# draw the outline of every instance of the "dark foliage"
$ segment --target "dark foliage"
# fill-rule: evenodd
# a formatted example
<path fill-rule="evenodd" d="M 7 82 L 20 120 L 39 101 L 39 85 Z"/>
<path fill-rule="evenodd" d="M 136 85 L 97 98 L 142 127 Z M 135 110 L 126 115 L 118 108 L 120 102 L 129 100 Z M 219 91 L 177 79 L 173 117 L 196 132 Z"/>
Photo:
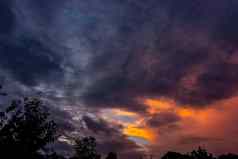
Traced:
<path fill-rule="evenodd" d="M 227 154 L 225 155 L 218 156 L 220 157 L 217 159 L 238 159 L 238 155 L 234 154 Z"/>
<path fill-rule="evenodd" d="M 74 159 L 100 159 L 101 157 L 99 153 L 97 152 L 96 148 L 97 144 L 96 143 L 96 139 L 92 137 L 85 137 L 81 139 L 78 139 L 74 142 L 76 142 L 75 149 L 76 155 L 75 153 Z"/>
<path fill-rule="evenodd" d="M 218 157 L 217 158 L 212 155 L 212 154 L 207 152 L 206 150 L 201 148 L 200 146 L 198 149 L 199 150 L 194 150 L 190 153 L 186 154 L 182 154 L 177 152 L 169 152 L 164 155 L 161 159 L 238 159 L 238 155 L 232 154 L 222 155 Z"/>
<path fill-rule="evenodd" d="M 161 159 L 191 159 L 189 155 L 182 154 L 175 152 L 170 152 L 170 151 L 166 153 Z"/>
<path fill-rule="evenodd" d="M 198 149 L 199 150 L 195 150 L 191 152 L 191 155 L 190 155 L 192 159 L 214 159 L 213 155 L 209 153 L 204 149 L 203 150 L 200 146 Z"/>
<path fill-rule="evenodd" d="M 22 101 L 21 100 L 17 101 L 13 101 L 10 106 L 0 113 L 0 156 L 8 156 L 8 158 L 16 158 L 14 157 L 29 159 L 38 159 L 43 158 L 43 153 L 45 155 L 46 145 L 54 141 L 57 137 L 56 132 L 56 126 L 55 122 L 49 119 L 49 114 L 46 109 L 39 100 L 35 99 L 27 99 L 27 98 Z"/>

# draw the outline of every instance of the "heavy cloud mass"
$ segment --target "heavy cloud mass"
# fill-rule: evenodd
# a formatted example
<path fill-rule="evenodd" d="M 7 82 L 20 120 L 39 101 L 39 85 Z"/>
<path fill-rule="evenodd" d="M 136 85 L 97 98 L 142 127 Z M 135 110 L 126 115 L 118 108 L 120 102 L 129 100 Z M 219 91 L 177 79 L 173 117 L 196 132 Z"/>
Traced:
<path fill-rule="evenodd" d="M 214 140 L 210 138 L 212 128 L 218 126 L 212 122 L 204 122 L 203 119 L 212 120 L 207 113 L 223 122 L 230 119 L 227 113 L 236 103 L 238 76 L 238 51 L 237 47 L 238 37 L 237 23 L 238 13 L 238 2 L 234 0 L 210 0 L 206 1 L 196 0 L 144 0 L 85 0 L 81 1 L 53 0 L 24 0 L 20 2 L 15 0 L 1 0 L 0 5 L 0 61 L 1 81 L 10 81 L 15 84 L 8 88 L 17 95 L 39 94 L 61 112 L 54 110 L 57 120 L 61 122 L 63 127 L 69 124 L 64 121 L 65 115 L 71 124 L 67 129 L 76 132 L 81 119 L 92 134 L 100 134 L 100 142 L 103 146 L 116 144 L 124 148 L 115 149 L 128 156 L 133 152 L 126 152 L 127 147 L 131 147 L 136 154 L 141 154 L 141 148 L 155 153 L 157 149 L 164 150 L 174 144 L 174 149 L 186 150 L 186 144 L 195 146 L 196 141 L 206 139 L 207 146 L 213 150 L 218 149 L 222 152 L 228 148 L 214 146 Z M 218 135 L 219 141 L 227 141 L 227 132 Z M 187 117 L 197 123 L 194 129 L 190 129 Z M 218 112 L 222 109 L 227 119 L 219 117 Z M 85 113 L 93 114 L 96 119 L 88 117 Z M 181 141 L 186 135 L 190 137 L 188 141 Z M 234 147 L 228 147 L 232 151 L 236 151 L 237 142 Z M 112 140 L 107 139 L 105 134 L 111 134 Z M 228 124 L 232 129 L 236 129 L 236 125 Z M 210 131 L 200 132 L 199 127 Z M 109 114 L 115 112 L 115 117 Z M 117 136 L 120 140 L 114 140 Z"/>

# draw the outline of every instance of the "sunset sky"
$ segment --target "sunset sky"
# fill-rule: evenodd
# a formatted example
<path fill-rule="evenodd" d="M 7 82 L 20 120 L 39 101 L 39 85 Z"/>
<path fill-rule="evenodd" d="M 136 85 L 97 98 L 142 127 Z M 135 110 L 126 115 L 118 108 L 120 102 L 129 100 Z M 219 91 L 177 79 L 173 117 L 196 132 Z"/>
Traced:
<path fill-rule="evenodd" d="M 0 102 L 5 102 L 11 98 L 30 96 L 41 97 L 50 108 L 52 116 L 58 123 L 63 134 L 55 146 L 58 150 L 64 153 L 70 153 L 71 139 L 80 135 L 84 136 L 91 135 L 97 138 L 99 151 L 103 153 L 114 151 L 121 155 L 123 159 L 129 159 L 133 156 L 148 154 L 159 156 L 168 151 L 188 152 L 200 146 L 207 148 L 211 152 L 217 154 L 229 152 L 238 153 L 238 0 L 233 0 L 0 0 L 0 83 L 10 96 Z"/>

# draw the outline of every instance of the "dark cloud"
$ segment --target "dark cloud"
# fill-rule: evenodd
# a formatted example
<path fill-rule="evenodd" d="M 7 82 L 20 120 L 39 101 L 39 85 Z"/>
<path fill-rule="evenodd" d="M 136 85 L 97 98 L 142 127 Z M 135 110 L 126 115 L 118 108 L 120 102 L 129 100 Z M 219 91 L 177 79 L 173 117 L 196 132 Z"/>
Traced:
<path fill-rule="evenodd" d="M 169 112 L 164 112 L 156 114 L 149 118 L 151 119 L 147 120 L 147 124 L 152 127 L 158 127 L 156 128 L 163 126 L 167 126 L 171 124 L 173 124 L 179 121 L 180 121 L 180 117 L 177 114 Z"/>
<path fill-rule="evenodd" d="M 49 27 L 50 31 L 58 22 L 63 25 L 62 21 L 69 22 L 76 20 L 73 24 L 78 25 L 78 29 L 65 25 L 63 31 L 56 29 L 55 31 L 64 36 L 70 31 L 77 32 L 75 37 L 85 42 L 89 51 L 90 57 L 87 67 L 82 71 L 93 80 L 85 94 L 82 97 L 86 104 L 98 107 L 124 107 L 138 111 L 144 111 L 143 105 L 137 102 L 136 98 L 145 96 L 152 97 L 168 96 L 173 98 L 182 103 L 188 103 L 202 105 L 233 95 L 231 94 L 222 96 L 216 95 L 204 96 L 203 90 L 204 84 L 201 79 L 195 87 L 203 87 L 194 92 L 182 89 L 179 83 L 195 65 L 205 65 L 205 69 L 209 70 L 211 65 L 207 65 L 207 63 L 213 64 L 215 54 L 214 46 L 221 50 L 221 56 L 225 56 L 229 51 L 225 47 L 219 45 L 221 40 L 227 41 L 234 38 L 224 36 L 234 35 L 229 33 L 234 25 L 232 25 L 236 15 L 235 9 L 236 1 L 224 2 L 219 2 L 214 6 L 211 1 L 201 2 L 197 0 L 193 1 L 184 0 L 180 2 L 168 1 L 154 1 L 152 0 L 148 2 L 138 1 L 118 1 L 107 3 L 105 7 L 102 3 L 93 1 L 81 2 L 68 2 L 67 5 L 73 8 L 70 10 L 64 6 L 65 2 L 56 5 L 54 1 L 48 2 L 25 1 L 25 7 L 30 7 L 34 14 L 39 17 L 51 19 L 50 17 L 55 17 L 51 26 L 41 20 L 42 25 Z M 47 52 L 40 54 L 41 58 L 32 64 L 28 61 L 23 63 L 24 69 L 28 73 L 26 74 L 19 68 L 14 75 L 21 73 L 23 77 L 18 77 L 18 80 L 33 84 L 40 75 L 46 77 L 51 75 L 51 73 L 58 73 L 62 71 L 60 65 L 63 61 L 42 44 L 40 45 L 33 41 L 28 43 L 29 47 L 24 44 L 18 44 L 21 46 L 8 46 L 12 49 L 8 52 L 16 52 L 18 48 L 20 52 L 29 52 L 28 48 L 30 48 L 35 52 Z M 29 69 L 29 65 L 43 65 L 35 71 Z M 28 53 L 29 58 L 34 61 L 36 53 Z M 225 85 L 222 91 L 231 89 Z M 63 7 L 64 14 L 59 14 Z M 67 58 L 64 60 L 70 63 L 70 59 Z M 82 68 L 72 68 L 79 71 Z M 19 63 L 19 60 L 12 63 Z M 16 67 L 9 64 L 9 67 Z M 48 81 L 55 80 L 49 78 Z M 226 62 L 221 60 L 220 63 Z M 75 10 L 78 6 L 79 10 Z M 77 54 L 81 54 L 80 50 Z M 224 80 L 225 83 L 229 81 Z"/>
<path fill-rule="evenodd" d="M 0 2 L 0 18 L 2 22 L 0 26 L 0 51 L 1 53 L 0 58 L 0 62 L 1 70 L 7 72 L 18 81 L 27 85 L 32 86 L 37 84 L 44 79 L 47 79 L 47 81 L 53 81 L 55 77 L 63 74 L 61 66 L 62 62 L 62 57 L 60 57 L 59 53 L 54 52 L 53 46 L 48 46 L 47 44 L 50 40 L 46 41 L 47 37 L 43 38 L 45 39 L 35 36 L 33 32 L 28 31 L 24 31 L 21 24 L 25 22 L 24 16 L 19 16 L 23 13 L 19 9 L 16 2 L 14 0 L 6 1 L 4 0 Z"/>
<path fill-rule="evenodd" d="M 111 125 L 111 126 L 105 121 L 101 119 L 98 120 L 100 121 L 97 121 L 87 116 L 85 116 L 81 119 L 86 123 L 87 128 L 93 132 L 94 133 L 99 134 L 97 133 L 102 133 L 107 135 L 111 135 L 119 131 L 120 127 L 117 127 L 117 130 L 115 125 Z"/>
<path fill-rule="evenodd" d="M 196 0 L 192 1 L 186 0 L 182 0 L 179 2 L 171 0 L 166 1 L 162 0 L 161 2 L 163 5 L 163 7 L 167 8 L 170 16 L 175 20 L 178 20 L 182 22 L 182 23 L 194 25 L 195 24 L 200 26 L 209 25 L 219 18 L 220 18 L 220 12 L 224 12 L 223 8 L 224 9 L 225 9 L 227 4 L 231 3 L 230 2 L 218 1 L 215 6 L 213 0 L 206 1 L 202 1 Z"/>
<path fill-rule="evenodd" d="M 225 35 L 229 36 L 229 31 L 234 32 L 228 27 L 232 27 L 236 17 L 234 1 L 228 2 L 220 2 L 215 5 L 210 1 L 205 2 L 184 0 L 180 2 L 166 1 L 148 2 L 146 6 L 154 5 L 148 8 L 143 7 L 137 3 L 137 7 L 129 11 L 130 5 L 126 6 L 125 12 L 131 16 L 146 21 L 140 25 L 129 25 L 124 21 L 118 25 L 122 26 L 127 25 L 127 31 L 131 32 L 128 38 L 128 33 L 118 29 L 119 34 L 117 38 L 108 40 L 107 38 L 102 40 L 98 39 L 98 43 L 94 46 L 97 48 L 97 44 L 104 46 L 102 50 L 96 51 L 100 55 L 95 55 L 92 59 L 90 73 L 96 79 L 83 97 L 84 101 L 88 104 L 97 107 L 125 107 L 136 110 L 136 109 L 143 110 L 143 106 L 136 99 L 142 97 L 159 97 L 164 96 L 175 99 L 178 103 L 196 105 L 206 105 L 214 101 L 230 97 L 236 93 L 236 91 L 229 91 L 236 85 L 237 81 L 232 64 L 227 63 L 226 57 L 230 57 L 230 44 L 225 44 L 221 41 L 228 41 L 233 39 L 231 36 L 226 39 Z M 200 65 L 202 74 L 194 77 L 197 81 L 191 90 L 185 89 L 181 82 L 193 68 Z M 230 69 L 217 69 L 217 75 L 211 80 L 202 80 L 206 75 L 207 70 L 212 70 L 208 74 L 213 74 L 213 66 L 224 65 L 231 65 Z M 92 35 L 98 35 L 97 26 Z M 215 77 L 220 82 L 209 83 L 207 82 L 215 80 Z M 139 15 L 142 11 L 143 16 L 138 16 L 137 12 Z M 218 28 L 215 32 L 213 28 Z M 219 29 L 223 29 L 222 33 Z M 141 10 L 141 12 L 136 11 Z"/>
<path fill-rule="evenodd" d="M 134 95 L 130 96 L 131 95 L 127 94 L 131 92 L 123 92 L 129 88 L 129 86 L 126 80 L 121 77 L 122 78 L 115 76 L 117 77 L 110 77 L 106 78 L 101 81 L 97 81 L 90 89 L 92 89 L 95 91 L 89 92 L 83 95 L 83 100 L 86 100 L 86 104 L 97 107 L 104 107 L 115 108 L 119 106 L 122 107 L 136 111 L 141 112 L 139 111 L 144 111 L 145 109 L 141 103 L 136 102 L 134 98 L 133 100 Z M 109 92 L 114 92 L 110 94 Z M 100 85 L 97 84 L 100 83 Z"/>
<path fill-rule="evenodd" d="M 43 45 L 40 41 L 30 38 L 20 38 L 18 39 L 11 39 L 8 42 L 7 39 L 2 40 L 0 47 L 1 55 L 0 60 L 0 64 L 2 68 L 7 70 L 15 79 L 27 85 L 35 85 L 42 80 L 54 80 L 53 77 L 58 76 L 63 72 L 60 65 L 61 60 L 59 56 L 55 54 L 48 48 Z"/>
<path fill-rule="evenodd" d="M 238 12 L 236 8 L 238 7 L 238 2 L 233 0 L 228 2 L 224 5 L 225 8 L 220 18 L 217 22 L 217 24 L 214 28 L 213 33 L 214 33 L 214 37 L 219 39 L 221 40 L 228 45 L 233 45 L 235 48 L 238 41 L 237 36 L 238 36 L 238 32 L 236 28 L 238 27 L 237 16 L 238 18 Z"/>
<path fill-rule="evenodd" d="M 61 11 L 62 8 L 67 1 L 63 0 L 54 0 L 50 1 L 44 0 L 40 1 L 34 0 L 24 0 L 22 3 L 29 9 L 29 13 L 30 13 L 35 16 L 34 17 L 33 21 L 37 24 L 40 25 L 49 25 L 53 23 L 57 17 L 58 12 Z"/>
<path fill-rule="evenodd" d="M 2 6 L 1 15 L 5 21 L 2 25 L 2 32 L 11 32 L 3 29 L 11 29 L 16 27 L 14 14 L 22 13 L 22 21 L 17 19 L 18 24 L 26 22 L 27 28 L 33 28 L 29 34 L 39 35 L 37 34 L 47 35 L 61 45 L 71 40 L 69 52 L 69 56 L 64 54 L 64 61 L 61 52 L 57 53 L 53 51 L 57 45 L 45 45 L 46 41 L 39 40 L 41 36 L 32 38 L 27 37 L 14 39 L 3 39 L 1 43 L 1 52 L 7 52 L 2 54 L 1 61 L 2 68 L 8 70 L 16 80 L 31 86 L 43 81 L 54 81 L 56 77 L 64 82 L 63 78 L 66 73 L 61 67 L 63 62 L 72 63 L 72 72 L 82 71 L 81 76 L 87 76 L 86 80 L 90 78 L 89 86 L 83 95 L 79 95 L 86 105 L 94 107 L 123 107 L 137 111 L 145 111 L 144 106 L 135 99 L 142 97 L 158 97 L 165 96 L 172 98 L 181 103 L 200 105 L 205 105 L 217 100 L 223 99 L 233 95 L 236 91 L 228 92 L 236 83 L 236 78 L 231 77 L 222 79 L 224 84 L 221 89 L 216 83 L 208 84 L 201 79 L 205 77 L 198 77 L 198 82 L 195 86 L 196 90 L 185 90 L 179 82 L 197 65 L 203 65 L 204 73 L 200 76 L 207 76 L 205 70 L 212 70 L 213 64 L 222 65 L 226 60 L 215 61 L 222 56 L 227 56 L 230 52 L 230 43 L 236 43 L 236 11 L 237 1 L 220 1 L 215 4 L 211 1 L 202 2 L 197 0 L 193 1 L 185 0 L 178 2 L 161 0 L 157 1 L 151 0 L 147 2 L 141 1 L 117 1 L 104 3 L 91 0 L 86 2 L 44 1 L 39 2 L 26 0 L 21 5 L 12 7 L 10 2 L 2 1 L 0 7 Z M 81 64 L 86 56 L 89 58 L 85 67 L 81 69 Z M 72 76 L 70 80 L 79 81 L 85 77 Z M 218 76 L 226 76 L 225 72 L 221 69 Z M 73 45 L 74 39 L 84 44 Z M 13 12 L 14 7 L 22 12 Z M 54 35 L 58 35 L 60 39 L 56 40 Z M 215 94 L 223 91 L 223 95 Z M 41 24 L 36 25 L 35 20 Z M 80 82 L 74 82 L 74 86 Z M 213 94 L 210 90 L 216 90 Z M 224 83 L 233 83 L 228 85 Z M 27 11 L 28 7 L 31 11 Z"/>
<path fill-rule="evenodd" d="M 0 17 L 1 21 L 0 28 L 0 38 L 3 34 L 4 35 L 8 34 L 12 32 L 15 26 L 15 16 L 13 10 L 12 12 L 11 0 L 7 1 L 9 0 L 2 0 L 0 3 Z"/>
<path fill-rule="evenodd" d="M 222 99 L 228 98 L 235 94 L 236 94 L 237 83 L 238 79 L 238 71 L 236 70 L 237 64 L 233 64 L 224 62 L 225 63 L 221 62 L 222 63 L 217 63 L 209 65 L 205 71 L 198 78 L 197 89 L 194 90 L 190 92 L 190 95 L 181 97 L 181 101 L 184 101 L 183 100 L 188 103 L 197 104 L 205 104 L 213 102 Z"/>

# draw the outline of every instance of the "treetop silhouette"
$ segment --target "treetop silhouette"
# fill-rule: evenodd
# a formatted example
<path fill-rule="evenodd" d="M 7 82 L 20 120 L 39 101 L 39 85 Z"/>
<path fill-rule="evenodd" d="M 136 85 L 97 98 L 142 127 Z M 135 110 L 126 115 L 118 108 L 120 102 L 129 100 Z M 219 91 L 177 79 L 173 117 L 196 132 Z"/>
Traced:
<path fill-rule="evenodd" d="M 4 110 L 5 111 L 0 112 L 0 148 L 2 155 L 12 157 L 18 156 L 19 157 L 31 159 L 38 158 L 44 153 L 46 149 L 46 145 L 52 142 L 57 138 L 56 131 L 56 126 L 55 122 L 49 119 L 49 114 L 45 106 L 43 106 L 41 101 L 37 99 L 31 99 L 25 98 L 24 100 L 20 100 L 12 101 L 11 105 Z"/>

